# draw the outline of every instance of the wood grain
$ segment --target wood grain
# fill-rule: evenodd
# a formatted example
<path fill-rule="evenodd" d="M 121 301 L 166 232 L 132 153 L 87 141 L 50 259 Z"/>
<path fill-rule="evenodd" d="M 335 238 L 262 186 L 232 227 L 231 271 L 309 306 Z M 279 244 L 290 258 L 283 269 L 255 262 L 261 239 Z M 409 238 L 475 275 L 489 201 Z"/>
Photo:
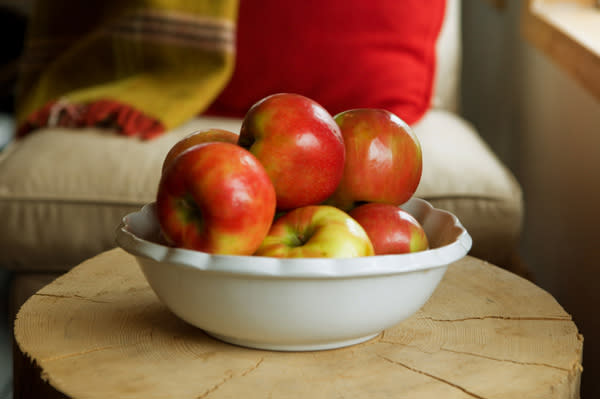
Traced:
<path fill-rule="evenodd" d="M 524 279 L 476 258 L 468 257 L 450 266 L 442 282 L 428 303 L 414 316 L 365 343 L 346 348 L 319 352 L 285 353 L 247 349 L 220 342 L 178 319 L 162 305 L 149 287 L 133 258 L 119 248 L 91 259 L 42 289 L 25 303 L 15 321 L 15 337 L 19 348 L 50 386 L 72 398 L 269 398 L 354 398 L 377 397 L 443 398 L 579 398 L 583 340 L 569 314 L 546 292 Z"/>
<path fill-rule="evenodd" d="M 600 101 L 600 12 L 593 0 L 526 0 L 524 4 L 521 22 L 521 30 L 524 37 L 534 46 L 546 55 L 596 98 Z"/>

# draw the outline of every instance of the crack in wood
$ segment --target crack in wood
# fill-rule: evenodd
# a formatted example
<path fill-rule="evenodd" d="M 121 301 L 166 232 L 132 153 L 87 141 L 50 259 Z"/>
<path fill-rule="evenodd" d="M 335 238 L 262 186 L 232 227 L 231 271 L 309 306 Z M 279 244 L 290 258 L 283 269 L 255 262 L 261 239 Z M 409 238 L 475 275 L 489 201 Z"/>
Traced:
<path fill-rule="evenodd" d="M 501 362 L 505 362 L 519 365 L 530 366 L 535 366 L 546 367 L 569 373 L 572 371 L 567 368 L 556 366 L 550 364 L 537 362 L 524 362 L 510 359 L 498 358 L 481 354 L 471 352 L 454 350 L 443 347 L 439 349 L 442 351 L 454 353 L 467 355 Z"/>
<path fill-rule="evenodd" d="M 226 383 L 235 377 L 235 374 L 229 369 L 226 374 L 225 378 L 218 382 L 198 396 L 197 395 L 196 399 L 202 399 L 206 397 L 220 388 Z M 260 358 L 257 363 L 252 366 L 240 374 L 241 376 L 245 376 L 256 370 L 260 366 L 264 360 L 264 358 Z"/>
<path fill-rule="evenodd" d="M 264 360 L 264 358 L 260 358 L 256 364 L 247 370 L 240 375 L 245 376 L 254 371 L 261 365 Z"/>
<path fill-rule="evenodd" d="M 217 390 L 228 381 L 232 379 L 234 376 L 230 369 L 228 370 L 226 375 L 222 380 L 218 382 L 198 396 L 197 395 L 196 399 L 201 399 L 205 398 L 209 395 Z"/>
<path fill-rule="evenodd" d="M 433 353 L 441 351 L 465 355 L 482 358 L 494 361 L 503 362 L 526 366 L 533 366 L 546 367 L 569 373 L 578 370 L 583 367 L 579 364 L 576 364 L 574 370 L 569 368 L 561 367 L 545 363 L 537 362 L 527 362 L 519 361 L 511 359 L 499 358 L 473 352 L 453 350 L 448 348 L 441 347 Z M 381 340 L 380 342 L 393 345 L 401 345 L 405 347 L 415 349 L 423 352 L 422 348 L 414 345 L 405 344 L 391 340 Z"/>
<path fill-rule="evenodd" d="M 74 294 L 72 295 L 60 295 L 56 294 L 38 293 L 33 294 L 36 296 L 47 297 L 63 299 L 78 299 L 87 301 L 95 303 L 111 303 L 113 302 L 107 301 L 99 300 L 82 296 Z"/>
<path fill-rule="evenodd" d="M 96 348 L 91 349 L 84 351 L 77 352 L 56 356 L 40 359 L 40 362 L 47 362 L 61 360 L 74 357 L 83 356 L 91 353 L 112 349 L 116 347 L 112 345 L 111 346 L 107 346 Z"/>
<path fill-rule="evenodd" d="M 435 318 L 430 316 L 426 316 L 417 318 L 419 320 L 428 320 L 436 322 L 460 322 L 476 320 L 482 320 L 491 319 L 504 320 L 527 321 L 572 321 L 571 316 L 544 317 L 526 316 L 510 316 L 488 315 L 483 316 L 474 316 L 462 318 L 450 319 L 445 319 Z"/>
<path fill-rule="evenodd" d="M 392 364 L 400 366 L 408 370 L 425 376 L 459 390 L 472 397 L 478 399 L 486 399 L 486 398 L 468 390 L 465 388 L 457 384 L 443 378 L 439 377 L 427 372 L 410 366 L 403 363 L 386 357 L 381 355 L 377 355 L 382 359 Z"/>

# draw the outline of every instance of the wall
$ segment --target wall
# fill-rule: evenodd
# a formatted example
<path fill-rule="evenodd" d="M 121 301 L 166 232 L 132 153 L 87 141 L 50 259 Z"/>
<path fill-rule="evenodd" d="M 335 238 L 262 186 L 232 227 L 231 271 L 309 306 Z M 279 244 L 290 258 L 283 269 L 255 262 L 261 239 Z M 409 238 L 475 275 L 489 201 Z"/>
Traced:
<path fill-rule="evenodd" d="M 600 102 L 545 56 L 523 41 L 519 31 L 520 0 L 508 0 L 500 11 L 486 2 L 463 2 L 463 58 L 462 112 L 480 131 L 483 137 L 513 172 L 523 187 L 526 212 L 520 254 L 533 271 L 536 283 L 551 293 L 572 316 L 584 338 L 584 369 L 582 385 L 582 399 L 600 397 L 600 381 L 596 378 L 600 373 L 600 321 L 596 309 L 600 304 L 600 290 L 597 286 L 600 279 L 600 161 Z"/>

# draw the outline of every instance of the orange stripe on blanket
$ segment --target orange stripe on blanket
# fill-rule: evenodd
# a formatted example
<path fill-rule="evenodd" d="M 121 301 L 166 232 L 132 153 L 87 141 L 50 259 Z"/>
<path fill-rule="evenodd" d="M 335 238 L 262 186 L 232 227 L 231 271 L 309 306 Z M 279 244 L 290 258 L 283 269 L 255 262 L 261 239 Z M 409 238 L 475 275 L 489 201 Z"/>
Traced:
<path fill-rule="evenodd" d="M 41 127 L 69 127 L 73 128 L 92 127 L 97 127 L 116 130 L 120 134 L 131 137 L 138 137 L 142 139 L 152 139 L 165 131 L 165 126 L 158 120 L 148 116 L 130 105 L 107 99 L 102 99 L 85 104 L 71 103 L 64 100 L 58 100 L 51 101 L 29 116 L 17 129 L 17 137 L 23 137 L 32 131 Z"/>

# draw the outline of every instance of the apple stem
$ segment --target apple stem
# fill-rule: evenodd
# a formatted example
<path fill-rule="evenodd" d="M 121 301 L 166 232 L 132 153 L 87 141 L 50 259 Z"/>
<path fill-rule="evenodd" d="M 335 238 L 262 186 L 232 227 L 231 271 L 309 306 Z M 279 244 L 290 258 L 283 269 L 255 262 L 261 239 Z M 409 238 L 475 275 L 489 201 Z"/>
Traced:
<path fill-rule="evenodd" d="M 178 200 L 178 207 L 179 213 L 182 219 L 187 222 L 192 222 L 202 224 L 203 220 L 204 220 L 202 212 L 200 208 L 194 200 L 192 196 L 189 194 Z"/>
<path fill-rule="evenodd" d="M 249 150 L 255 142 L 255 137 L 254 137 L 250 135 L 240 135 L 237 144 L 238 145 L 244 148 Z"/>

